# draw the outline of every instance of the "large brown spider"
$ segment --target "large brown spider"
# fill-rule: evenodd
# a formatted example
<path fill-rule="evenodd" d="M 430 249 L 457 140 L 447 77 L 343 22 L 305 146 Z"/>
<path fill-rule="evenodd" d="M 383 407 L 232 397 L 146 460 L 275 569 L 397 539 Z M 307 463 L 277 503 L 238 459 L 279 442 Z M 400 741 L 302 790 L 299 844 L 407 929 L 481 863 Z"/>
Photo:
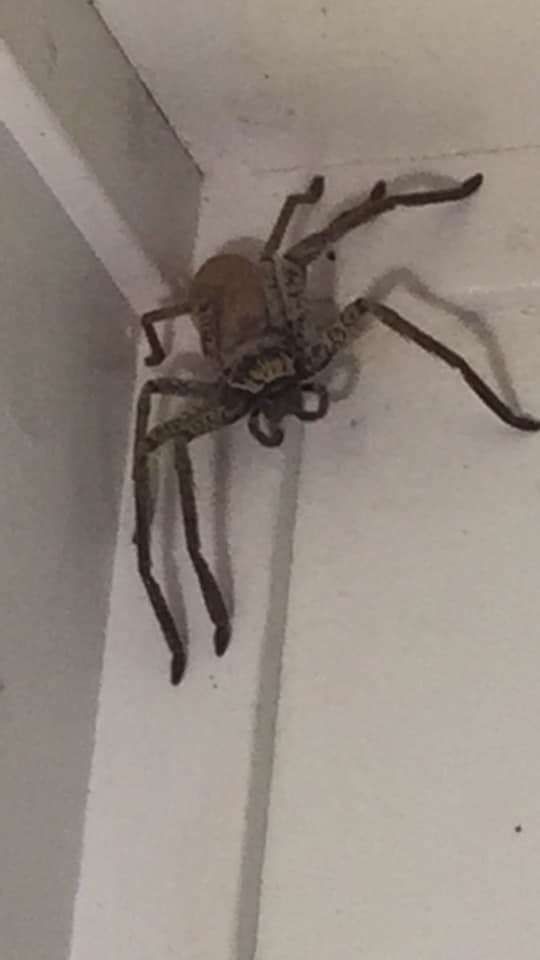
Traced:
<path fill-rule="evenodd" d="M 540 420 L 515 412 L 499 398 L 462 357 L 382 303 L 358 299 L 347 306 L 338 317 L 315 335 L 307 325 L 305 296 L 307 269 L 325 250 L 351 230 L 385 212 L 400 206 L 412 207 L 461 200 L 473 194 L 482 184 L 482 174 L 476 174 L 453 188 L 389 195 L 384 181 L 378 181 L 365 201 L 333 219 L 325 229 L 307 236 L 281 256 L 276 255 L 292 215 L 297 205 L 316 203 L 323 193 L 324 179 L 315 176 L 305 192 L 288 196 L 257 264 L 237 255 L 218 255 L 208 260 L 195 275 L 186 302 L 154 310 L 142 316 L 142 325 L 152 350 L 145 363 L 154 367 L 166 356 L 153 324 L 190 312 L 200 336 L 202 352 L 218 364 L 220 375 L 214 383 L 163 377 L 145 382 L 138 397 L 133 472 L 136 515 L 135 541 L 140 575 L 172 655 L 171 682 L 178 685 L 186 667 L 186 649 L 160 587 L 152 573 L 150 531 L 154 508 L 150 488 L 149 459 L 164 443 L 172 442 L 189 555 L 197 574 L 209 617 L 214 625 L 214 648 L 219 657 L 227 650 L 231 634 L 230 620 L 220 589 L 202 553 L 188 444 L 196 438 L 247 416 L 249 430 L 260 443 L 269 447 L 281 445 L 284 435 L 281 423 L 288 414 L 308 422 L 325 416 L 329 403 L 328 390 L 314 379 L 339 351 L 356 339 L 368 314 L 460 372 L 466 383 L 501 420 L 520 431 L 539 431 Z M 188 397 L 193 402 L 184 413 L 149 429 L 151 399 L 154 394 Z"/>

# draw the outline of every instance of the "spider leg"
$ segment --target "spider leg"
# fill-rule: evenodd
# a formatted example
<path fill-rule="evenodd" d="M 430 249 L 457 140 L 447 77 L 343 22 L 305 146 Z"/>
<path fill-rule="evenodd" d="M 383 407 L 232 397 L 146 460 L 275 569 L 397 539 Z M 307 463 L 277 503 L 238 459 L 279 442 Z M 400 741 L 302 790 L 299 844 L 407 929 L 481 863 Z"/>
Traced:
<path fill-rule="evenodd" d="M 259 409 L 253 409 L 250 413 L 248 420 L 248 428 L 253 437 L 262 445 L 269 448 L 280 446 L 284 439 L 284 431 L 279 425 L 273 422 L 268 422 L 269 429 L 266 431 L 260 426 L 261 412 Z"/>
<path fill-rule="evenodd" d="M 317 397 L 318 403 L 316 409 L 310 409 L 303 407 L 295 413 L 298 419 L 307 422 L 312 422 L 322 418 L 327 414 L 329 407 L 329 396 L 327 388 L 323 384 L 313 383 L 302 384 L 301 391 L 302 395 L 311 394 Z"/>
<path fill-rule="evenodd" d="M 295 209 L 298 205 L 305 204 L 314 204 L 321 198 L 324 188 L 324 178 L 321 176 L 314 176 L 307 190 L 302 193 L 288 195 L 283 204 L 282 208 L 268 240 L 264 248 L 262 256 L 267 257 L 271 256 L 276 253 L 282 241 Z"/>
<path fill-rule="evenodd" d="M 137 450 L 147 435 L 151 409 L 151 399 L 155 395 L 199 398 L 203 400 L 208 400 L 216 390 L 216 384 L 193 380 L 187 380 L 171 377 L 162 377 L 146 381 L 141 388 L 137 402 L 133 475 L 135 470 Z"/>
<path fill-rule="evenodd" d="M 139 399 L 137 416 L 133 473 L 136 519 L 136 545 L 139 572 L 165 640 L 172 654 L 171 681 L 175 686 L 180 682 L 186 666 L 186 646 L 179 633 L 162 591 L 152 572 L 150 534 L 153 515 L 153 506 L 150 489 L 149 457 L 165 443 L 171 441 L 175 442 L 175 466 L 178 477 L 188 551 L 198 577 L 207 609 L 215 627 L 214 642 L 216 653 L 222 656 L 230 639 L 230 625 L 227 611 L 218 586 L 202 553 L 199 535 L 192 471 L 186 446 L 191 440 L 235 421 L 246 413 L 249 398 L 242 396 L 226 405 L 220 402 L 215 384 L 179 381 L 173 378 L 163 378 L 144 384 Z M 151 396 L 155 393 L 183 396 L 190 395 L 206 399 L 206 403 L 148 430 Z"/>
<path fill-rule="evenodd" d="M 386 212 L 401 206 L 414 207 L 456 201 L 466 198 L 480 188 L 483 178 L 481 174 L 476 174 L 455 187 L 439 190 L 420 191 L 401 194 L 387 194 L 385 181 L 377 181 L 367 199 L 355 207 L 342 213 L 329 223 L 327 227 L 320 231 L 309 235 L 287 251 L 285 256 L 296 263 L 306 267 L 321 255 L 327 247 L 335 243 L 352 230 Z"/>
<path fill-rule="evenodd" d="M 138 570 L 172 656 L 171 667 L 171 681 L 175 686 L 179 683 L 184 673 L 187 661 L 185 643 L 181 638 L 162 591 L 152 572 L 150 531 L 153 514 L 153 507 L 150 489 L 149 463 L 147 458 L 142 458 L 137 464 L 134 474 L 135 506 L 136 514 L 136 530 L 135 541 L 137 553 Z"/>
<path fill-rule="evenodd" d="M 151 408 L 151 400 L 153 395 L 158 395 L 199 398 L 203 400 L 209 397 L 215 389 L 215 384 L 192 380 L 185 380 L 169 377 L 162 377 L 157 379 L 146 381 L 140 391 L 137 404 L 135 439 L 135 452 L 140 442 L 147 434 Z M 150 485 L 149 490 L 149 503 L 150 517 L 153 518 L 154 508 Z M 135 530 L 131 541 L 136 545 L 137 539 L 137 531 Z M 136 461 L 134 456 L 133 465 L 133 479 Z"/>
<path fill-rule="evenodd" d="M 195 495 L 195 489 L 192 465 L 186 442 L 176 441 L 174 450 L 175 466 L 178 482 L 188 552 L 198 578 L 208 614 L 215 627 L 214 646 L 217 656 L 223 656 L 229 644 L 231 635 L 230 618 L 219 587 L 202 553 Z"/>
<path fill-rule="evenodd" d="M 540 431 L 540 421 L 526 414 L 516 413 L 497 395 L 460 354 L 451 349 L 404 318 L 393 309 L 385 305 L 360 298 L 352 305 L 362 314 L 369 313 L 402 337 L 415 343 L 428 353 L 439 358 L 450 367 L 459 371 L 469 387 L 493 413 L 510 426 L 523 431 Z"/>
<path fill-rule="evenodd" d="M 185 647 L 181 639 L 160 587 L 152 574 L 150 534 L 154 513 L 154 504 L 151 489 L 149 463 L 147 458 L 139 463 L 135 455 L 132 474 L 134 482 L 136 523 L 133 541 L 137 549 L 138 569 L 172 655 L 171 678 L 174 684 L 179 683 L 186 666 L 186 658 Z M 213 385 L 195 381 L 184 381 L 177 378 L 160 378 L 145 383 L 141 389 L 137 405 L 135 440 L 135 451 L 139 448 L 147 433 L 151 409 L 152 395 L 187 396 L 206 397 Z"/>
<path fill-rule="evenodd" d="M 308 188 L 304 193 L 292 194 L 287 197 L 274 227 L 260 257 L 260 266 L 265 297 L 270 323 L 275 329 L 280 330 L 285 319 L 287 333 L 296 352 L 302 352 L 304 340 L 303 295 L 305 290 L 306 274 L 305 268 L 299 264 L 291 261 L 283 260 L 281 271 L 286 290 L 286 299 L 280 286 L 273 257 L 280 245 L 296 206 L 302 204 L 313 204 L 319 200 L 324 191 L 324 177 L 316 176 L 312 180 Z"/>
<path fill-rule="evenodd" d="M 282 444 L 285 434 L 280 424 L 285 416 L 294 416 L 298 419 L 305 422 L 313 422 L 325 416 L 329 408 L 329 397 L 327 388 L 323 384 L 311 383 L 303 383 L 298 386 L 297 390 L 277 406 L 271 402 L 267 407 L 264 402 L 260 405 L 255 404 L 250 411 L 248 419 L 248 428 L 254 438 L 265 447 L 276 447 Z M 316 396 L 317 404 L 315 408 L 305 406 L 304 399 L 306 395 Z M 264 430 L 262 424 L 266 426 Z"/>
<path fill-rule="evenodd" d="M 160 340 L 154 328 L 154 324 L 166 320 L 172 319 L 186 314 L 190 312 L 190 305 L 186 302 L 181 303 L 177 303 L 146 312 L 141 318 L 141 324 L 149 344 L 151 351 L 149 355 L 145 358 L 145 364 L 149 366 L 155 366 L 160 364 L 164 360 L 166 355 Z"/>

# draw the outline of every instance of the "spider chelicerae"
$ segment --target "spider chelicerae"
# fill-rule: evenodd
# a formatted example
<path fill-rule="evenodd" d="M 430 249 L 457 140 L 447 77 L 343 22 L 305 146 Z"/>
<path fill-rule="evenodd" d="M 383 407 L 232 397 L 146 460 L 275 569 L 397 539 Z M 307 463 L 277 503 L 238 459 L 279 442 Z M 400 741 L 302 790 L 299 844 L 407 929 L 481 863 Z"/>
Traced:
<path fill-rule="evenodd" d="M 312 422 L 325 416 L 330 402 L 326 387 L 315 379 L 341 350 L 351 344 L 363 329 L 368 315 L 458 371 L 472 391 L 506 424 L 523 431 L 540 431 L 540 420 L 512 410 L 460 355 L 382 303 L 358 298 L 315 333 L 307 321 L 306 281 L 308 268 L 324 251 L 350 231 L 397 207 L 416 207 L 465 199 L 478 190 L 484 178 L 479 173 L 448 189 L 390 194 L 384 181 L 378 181 L 364 201 L 333 219 L 325 228 L 302 239 L 280 256 L 278 251 L 296 206 L 318 202 L 324 190 L 324 178 L 314 176 L 306 192 L 288 195 L 258 262 L 229 253 L 210 258 L 195 275 L 186 300 L 145 313 L 141 322 L 152 352 L 145 360 L 150 367 L 160 364 L 166 355 L 155 329 L 155 323 L 189 313 L 199 333 L 203 354 L 216 364 L 220 374 L 213 383 L 165 377 L 148 380 L 140 391 L 137 406 L 133 470 L 136 521 L 135 538 L 139 572 L 172 657 L 171 682 L 178 685 L 186 667 L 186 647 L 162 591 L 152 572 L 150 536 L 154 507 L 150 481 L 150 459 L 165 443 L 172 443 L 188 550 L 214 630 L 214 649 L 219 657 L 227 650 L 231 635 L 230 619 L 222 594 L 201 549 L 193 474 L 188 445 L 194 439 L 245 418 L 252 436 L 266 447 L 280 446 L 284 437 L 282 422 L 287 415 Z M 187 398 L 187 409 L 179 415 L 150 427 L 151 401 L 154 394 Z"/>

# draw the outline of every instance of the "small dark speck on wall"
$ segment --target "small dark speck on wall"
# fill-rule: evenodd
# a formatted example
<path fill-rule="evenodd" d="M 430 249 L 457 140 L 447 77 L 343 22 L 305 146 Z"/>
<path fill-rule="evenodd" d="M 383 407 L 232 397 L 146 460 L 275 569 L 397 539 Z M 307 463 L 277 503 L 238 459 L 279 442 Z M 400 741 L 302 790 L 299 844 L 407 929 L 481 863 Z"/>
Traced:
<path fill-rule="evenodd" d="M 327 252 L 326 256 L 328 260 L 334 262 L 336 259 L 336 253 L 332 250 L 331 250 Z"/>
<path fill-rule="evenodd" d="M 514 827 L 514 832 L 517 833 L 521 833 L 523 828 L 521 824 L 519 824 Z"/>
<path fill-rule="evenodd" d="M 351 429 L 355 429 L 357 427 L 358 423 L 357 419 L 356 418 L 352 418 L 350 421 L 350 425 Z"/>

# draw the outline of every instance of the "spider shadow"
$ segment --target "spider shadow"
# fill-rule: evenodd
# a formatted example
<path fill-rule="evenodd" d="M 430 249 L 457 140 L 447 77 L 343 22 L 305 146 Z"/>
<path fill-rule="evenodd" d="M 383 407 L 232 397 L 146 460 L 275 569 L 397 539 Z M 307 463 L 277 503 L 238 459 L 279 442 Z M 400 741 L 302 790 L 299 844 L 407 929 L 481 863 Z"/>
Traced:
<path fill-rule="evenodd" d="M 512 382 L 504 354 L 497 337 L 484 316 L 477 311 L 457 304 L 449 299 L 436 293 L 409 268 L 400 267 L 391 269 L 371 283 L 364 294 L 367 299 L 384 302 L 395 288 L 404 288 L 413 296 L 431 306 L 452 316 L 478 340 L 485 351 L 495 379 L 506 402 L 518 412 L 524 412 Z M 456 186 L 460 183 L 456 178 L 426 170 L 417 170 L 396 177 L 388 182 L 388 193 L 404 192 L 422 189 L 444 189 Z M 329 221 L 365 199 L 365 193 L 351 195 L 334 208 L 328 217 Z M 438 206 L 438 216 L 448 215 L 453 216 L 462 208 L 459 201 Z M 387 220 L 391 222 L 391 216 L 387 214 L 361 226 L 358 232 L 367 231 L 376 224 L 379 228 Z M 378 321 L 367 319 L 362 335 L 376 325 Z M 357 366 L 356 379 L 360 373 Z M 355 229 L 350 234 L 357 234 Z"/>
<path fill-rule="evenodd" d="M 506 402 L 518 412 L 524 413 L 513 384 L 505 357 L 497 336 L 485 318 L 477 311 L 462 306 L 449 299 L 436 293 L 409 268 L 401 267 L 392 269 L 373 281 L 367 289 L 366 299 L 384 302 L 396 288 L 404 289 L 414 297 L 432 307 L 453 317 L 478 340 L 486 353 L 489 364 L 502 395 Z M 377 324 L 376 320 L 368 321 L 369 328 Z"/>
<path fill-rule="evenodd" d="M 383 179 L 386 184 L 388 194 L 411 192 L 419 190 L 442 190 L 459 186 L 462 181 L 456 178 L 445 174 L 435 173 L 431 170 L 424 170 L 418 169 L 397 176 L 391 179 L 387 179 L 383 176 L 377 179 Z M 325 219 L 329 222 L 336 217 L 365 201 L 370 191 L 375 184 L 374 180 L 365 185 L 360 192 L 351 193 L 332 208 Z M 353 229 L 352 234 L 359 232 L 365 232 L 377 224 L 391 222 L 394 211 L 389 211 L 362 224 L 359 228 Z M 445 211 L 458 210 L 465 201 L 460 200 L 453 202 L 430 205 L 423 209 L 437 208 L 440 216 Z M 402 208 L 401 213 L 408 216 L 408 213 Z M 341 239 L 335 246 L 339 246 Z"/>
<path fill-rule="evenodd" d="M 234 956 L 238 959 L 254 955 L 256 949 L 261 882 L 267 831 L 268 801 L 272 782 L 276 724 L 281 677 L 283 652 L 289 603 L 290 581 L 305 430 L 317 429 L 317 424 L 307 425 L 289 417 L 285 426 L 285 440 L 279 451 L 283 467 L 268 573 L 269 580 L 267 610 L 263 631 L 258 679 L 257 703 L 247 798 L 244 842 L 240 874 L 239 907 L 236 923 Z M 310 309 L 309 321 L 315 329 L 328 323 L 337 312 L 335 300 L 336 268 L 334 261 L 322 257 L 310 271 L 308 294 Z M 359 371 L 356 357 L 351 353 L 342 353 L 317 380 L 327 385 L 331 400 L 336 402 L 350 395 L 355 386 Z M 246 237 L 227 245 L 227 252 L 238 252 L 256 257 L 263 245 Z M 305 235 L 305 220 L 312 208 L 301 207 L 294 220 L 294 234 Z M 312 300 L 310 293 L 314 287 L 315 295 Z M 283 243 L 284 251 L 291 241 Z"/>
<path fill-rule="evenodd" d="M 292 563 L 305 426 L 297 422 L 288 427 L 283 449 L 284 467 L 279 500 L 280 505 L 273 540 L 267 613 L 261 654 L 256 718 L 246 812 L 245 840 L 241 868 L 239 899 L 240 907 L 237 917 L 234 954 L 238 959 L 255 955 L 257 943 L 257 924 L 268 821 L 268 803 L 272 784 L 276 726 L 282 671 L 283 651 L 290 594 L 290 572 Z M 483 318 L 475 311 L 465 309 L 436 294 L 408 269 L 392 269 L 368 287 L 368 296 L 377 300 L 386 298 L 396 286 L 405 286 L 412 294 L 453 315 L 482 341 L 501 387 L 509 399 L 516 399 L 500 347 L 495 336 Z M 329 309 L 337 313 L 335 293 L 335 266 L 329 267 L 329 260 L 323 255 L 318 262 L 315 324 L 324 322 Z M 347 374 L 341 391 L 334 391 L 331 398 L 335 401 L 349 396 L 356 384 L 360 371 L 355 353 L 344 352 L 327 370 L 324 379 L 329 384 L 340 368 Z M 416 174 L 396 180 L 392 188 L 406 188 L 421 181 L 434 189 L 455 184 L 452 179 L 428 174 Z M 348 199 L 328 216 L 328 221 L 354 204 Z M 371 329 L 372 323 L 367 319 L 361 337 Z"/>
<path fill-rule="evenodd" d="M 291 418 L 287 423 L 284 442 L 280 450 L 283 464 L 269 566 L 268 600 L 260 655 L 255 720 L 245 815 L 245 827 L 236 923 L 234 957 L 238 960 L 255 955 L 257 940 L 262 875 L 266 844 L 269 802 L 274 766 L 276 728 L 290 593 L 290 586 L 305 431 L 318 428 L 316 424 L 307 425 Z M 354 388 L 358 374 L 355 357 L 345 354 L 328 369 L 326 378 L 329 383 L 336 374 L 345 374 L 343 383 L 328 390 L 332 399 L 338 401 L 347 397 Z"/>

